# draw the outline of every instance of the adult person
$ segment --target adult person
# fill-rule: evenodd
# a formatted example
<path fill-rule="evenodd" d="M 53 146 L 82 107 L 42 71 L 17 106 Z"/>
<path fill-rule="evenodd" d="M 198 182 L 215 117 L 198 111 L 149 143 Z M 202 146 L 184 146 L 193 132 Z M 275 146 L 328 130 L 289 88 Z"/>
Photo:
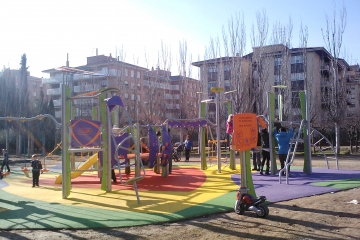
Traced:
<path fill-rule="evenodd" d="M 281 127 L 280 132 L 277 133 L 275 128 L 274 130 L 274 137 L 276 138 L 278 145 L 278 150 L 279 158 L 281 166 L 281 169 L 284 169 L 287 156 L 289 149 L 289 145 L 290 141 L 293 136 L 293 132 L 292 128 L 289 128 L 288 132 L 287 129 L 285 127 Z M 290 166 L 288 166 L 288 174 L 290 171 Z M 285 172 L 283 172 L 283 175 L 285 175 Z"/>
<path fill-rule="evenodd" d="M 38 160 L 36 154 L 32 155 L 31 168 L 32 166 L 32 175 L 33 183 L 32 187 L 36 187 L 35 186 L 39 187 L 39 180 L 40 172 L 42 168 L 42 165 L 40 161 Z"/>
<path fill-rule="evenodd" d="M 185 142 L 184 140 L 185 154 L 185 162 L 188 162 L 190 157 L 190 152 L 193 146 L 192 140 L 191 140 L 189 135 L 187 135 L 186 138 Z"/>
<path fill-rule="evenodd" d="M 269 138 L 269 134 L 267 128 L 263 128 L 260 133 L 261 137 L 262 145 L 262 154 L 263 158 L 261 164 L 260 174 L 263 175 L 263 170 L 266 160 L 266 167 L 265 174 L 268 175 L 269 175 L 270 165 L 270 153 Z"/>
<path fill-rule="evenodd" d="M 1 172 L 3 171 L 4 167 L 5 165 L 7 169 L 7 172 L 10 172 L 9 163 L 9 156 L 7 150 L 8 149 L 2 149 L 4 159 L 3 160 L 1 168 Z"/>
<path fill-rule="evenodd" d="M 253 158 L 253 168 L 252 170 L 260 171 L 261 165 L 261 160 L 260 151 L 257 149 L 261 148 L 261 136 L 259 131 L 258 136 L 257 146 L 254 150 L 253 148 L 252 154 Z"/>
<path fill-rule="evenodd" d="M 226 122 L 226 129 L 227 139 L 229 146 L 229 150 L 231 150 L 232 139 L 233 129 L 233 114 L 229 114 L 228 118 Z"/>

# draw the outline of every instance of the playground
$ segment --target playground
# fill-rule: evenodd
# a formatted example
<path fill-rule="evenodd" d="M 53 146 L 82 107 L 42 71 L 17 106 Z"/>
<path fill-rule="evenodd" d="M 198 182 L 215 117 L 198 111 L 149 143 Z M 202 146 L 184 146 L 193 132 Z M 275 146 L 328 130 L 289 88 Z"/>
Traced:
<path fill-rule="evenodd" d="M 342 165 L 337 157 L 327 157 L 321 147 L 319 151 L 320 157 L 315 165 L 311 162 L 310 147 L 317 148 L 316 144 L 310 144 L 309 136 L 318 137 L 317 143 L 324 139 L 313 134 L 303 121 L 296 123 L 282 123 L 298 128 L 292 140 L 293 150 L 288 152 L 286 164 L 291 166 L 291 177 L 286 171 L 286 177 L 276 173 L 287 170 L 278 168 L 274 147 L 270 148 L 271 160 L 271 175 L 261 175 L 256 171 L 251 171 L 250 150 L 257 146 L 256 132 L 259 124 L 272 130 L 273 123 L 251 113 L 234 114 L 234 139 L 230 151 L 222 152 L 220 145 L 215 147 L 216 156 L 207 154 L 205 147 L 205 129 L 210 125 L 216 126 L 216 140 L 211 140 L 216 144 L 221 142 L 219 124 L 214 124 L 207 120 L 204 115 L 205 103 L 201 107 L 201 119 L 167 120 L 159 126 L 142 126 L 129 120 L 129 125 L 119 129 L 112 121 L 118 108 L 124 107 L 121 98 L 116 95 L 118 89 L 105 89 L 91 95 L 70 97 L 68 88 L 63 85 L 63 96 L 67 95 L 62 113 L 62 151 L 61 160 L 53 161 L 43 161 L 43 173 L 40 178 L 40 187 L 32 187 L 31 172 L 24 163 L 11 168 L 11 174 L 0 180 L 0 192 L 2 200 L 0 204 L 1 229 L 76 229 L 128 227 L 173 222 L 217 213 L 228 212 L 234 209 L 235 195 L 239 187 L 253 196 L 266 196 L 268 205 L 284 201 L 356 188 L 360 186 L 360 169 L 355 165 Z M 199 128 L 200 148 L 200 155 L 191 157 L 191 162 L 171 162 L 172 147 L 170 141 L 169 127 L 180 128 Z M 99 101 L 99 107 L 94 110 L 93 119 L 72 119 L 71 101 L 90 98 Z M 299 159 L 294 158 L 301 135 L 304 139 L 304 156 Z M 140 141 L 141 128 L 147 129 L 146 144 Z M 262 213 L 255 207 L 243 217 Z M 105 98 L 106 93 L 116 94 L 109 98 Z M 155 130 L 159 130 L 161 138 L 155 135 Z M 235 156 L 235 148 L 239 154 Z"/>
<path fill-rule="evenodd" d="M 269 223 L 277 227 L 286 224 L 280 229 L 289 229 L 288 234 L 281 230 L 272 232 L 269 236 L 275 236 L 280 233 L 283 237 L 292 232 L 309 232 L 314 230 L 301 231 L 302 228 L 312 229 L 310 222 L 320 220 L 317 226 L 325 228 L 328 233 L 337 234 L 338 238 L 344 238 L 345 234 L 339 225 L 340 233 L 325 227 L 338 218 L 350 229 L 356 227 L 354 216 L 360 214 L 358 205 L 347 203 L 355 199 L 359 200 L 359 193 L 354 190 L 336 192 L 341 190 L 359 188 L 360 184 L 360 173 L 359 156 L 355 159 L 340 158 L 340 168 L 352 169 L 352 171 L 344 170 L 325 169 L 325 161 L 320 157 L 313 160 L 314 167 L 312 176 L 301 176 L 301 159 L 297 158 L 294 163 L 290 185 L 283 184 L 279 185 L 277 176 L 262 176 L 257 172 L 253 172 L 254 184 L 257 192 L 265 193 L 271 203 L 269 207 L 271 212 L 267 219 L 260 219 L 250 212 L 242 216 L 236 215 L 232 210 L 239 171 L 233 172 L 226 170 L 226 164 L 221 174 L 217 173 L 216 168 L 209 167 L 209 171 L 200 171 L 198 166 L 200 162 L 199 157 L 193 156 L 190 163 L 181 162 L 174 164 L 174 174 L 165 179 L 160 176 L 151 176 L 138 184 L 141 201 L 139 205 L 132 189 L 126 189 L 118 183 L 113 185 L 115 190 L 109 194 L 99 190 L 99 186 L 91 183 L 91 173 L 74 182 L 71 197 L 65 200 L 61 198 L 61 185 L 54 185 L 55 177 L 59 171 L 59 165 L 48 165 L 50 172 L 40 175 L 40 188 L 31 188 L 31 179 L 25 177 L 21 170 L 22 162 L 12 166 L 15 172 L 1 181 L 1 194 L 2 198 L 0 219 L 3 229 L 19 232 L 21 236 L 28 236 L 26 232 L 17 229 L 36 229 L 40 230 L 63 229 L 82 229 L 83 234 L 92 234 L 101 238 L 98 231 L 107 232 L 103 230 L 94 231 L 89 229 L 109 227 L 123 227 L 163 223 L 157 226 L 150 225 L 139 228 L 123 229 L 119 232 L 131 231 L 134 236 L 140 235 L 149 236 L 142 229 L 147 229 L 152 236 L 156 236 L 160 239 L 165 239 L 164 233 L 168 236 L 177 236 L 169 229 L 176 228 L 177 233 L 181 232 L 187 237 L 185 229 L 194 228 L 194 220 L 198 222 L 197 227 L 206 226 L 217 220 L 219 230 L 225 223 L 224 231 L 231 229 L 232 234 L 238 232 L 233 228 L 248 228 L 247 232 L 262 226 L 269 231 Z M 166 223 L 200 216 L 201 219 L 188 220 L 192 223 L 188 226 L 184 223 Z M 347 194 L 347 197 L 338 197 L 327 205 L 327 201 L 336 194 Z M 248 236 L 264 236 L 265 232 L 254 231 L 254 235 Z M 221 213 L 221 220 L 213 219 L 220 214 L 208 216 L 213 213 Z M 287 225 L 286 222 L 296 222 L 296 227 Z M 323 201 L 309 200 L 323 197 Z M 216 229 L 207 233 L 212 234 L 216 235 Z M 342 206 L 342 211 L 335 210 Z M 292 215 L 285 215 L 286 210 Z M 329 165 L 334 168 L 334 162 Z M 286 204 L 289 199 L 292 204 Z M 301 220 L 303 216 L 306 220 Z M 242 236 L 240 231 L 238 236 Z"/>

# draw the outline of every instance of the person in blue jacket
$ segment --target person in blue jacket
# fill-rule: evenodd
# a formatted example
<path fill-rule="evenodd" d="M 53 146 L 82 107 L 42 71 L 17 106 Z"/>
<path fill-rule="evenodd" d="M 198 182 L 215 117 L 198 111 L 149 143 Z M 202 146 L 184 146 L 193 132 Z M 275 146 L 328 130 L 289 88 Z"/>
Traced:
<path fill-rule="evenodd" d="M 285 127 L 281 127 L 279 132 L 276 131 L 276 129 L 274 129 L 274 137 L 276 138 L 278 145 L 278 150 L 279 158 L 281 166 L 281 169 L 284 169 L 286 160 L 290 145 L 290 141 L 293 136 L 293 132 L 292 128 L 289 128 L 288 132 L 287 129 Z M 288 172 L 290 172 L 290 165 L 288 168 Z M 285 175 L 285 172 L 283 172 L 283 175 Z"/>
<path fill-rule="evenodd" d="M 191 140 L 189 135 L 188 134 L 184 143 L 185 151 L 185 159 L 186 157 L 185 161 L 188 162 L 190 157 L 190 152 L 193 146 L 192 140 Z"/>

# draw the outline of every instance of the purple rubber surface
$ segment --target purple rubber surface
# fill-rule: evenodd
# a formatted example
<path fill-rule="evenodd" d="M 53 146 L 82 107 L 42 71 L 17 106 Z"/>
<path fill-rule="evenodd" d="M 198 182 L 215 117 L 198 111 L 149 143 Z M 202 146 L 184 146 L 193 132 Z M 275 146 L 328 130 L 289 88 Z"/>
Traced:
<path fill-rule="evenodd" d="M 312 174 L 306 174 L 301 171 L 303 170 L 291 170 L 288 186 L 286 183 L 286 178 L 283 177 L 280 185 L 278 175 L 261 175 L 257 172 L 252 174 L 255 191 L 257 196 L 266 196 L 268 201 L 272 202 L 276 202 L 320 194 L 338 191 L 342 189 L 340 188 L 332 187 L 330 182 L 328 187 L 320 186 L 316 186 L 312 183 L 320 182 L 324 182 L 338 180 L 342 180 L 360 178 L 360 170 L 347 170 L 325 169 L 315 168 L 317 169 L 312 169 Z M 233 181 L 240 186 L 240 174 L 232 175 Z"/>

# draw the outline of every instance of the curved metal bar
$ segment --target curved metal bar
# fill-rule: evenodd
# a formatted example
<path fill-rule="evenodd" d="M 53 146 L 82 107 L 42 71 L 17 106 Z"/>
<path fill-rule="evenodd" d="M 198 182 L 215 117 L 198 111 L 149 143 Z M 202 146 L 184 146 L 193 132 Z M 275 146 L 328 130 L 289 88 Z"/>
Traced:
<path fill-rule="evenodd" d="M 286 171 L 286 183 L 289 184 L 289 177 L 288 166 L 290 166 L 293 162 L 295 158 L 296 152 L 297 147 L 301 133 L 301 128 L 302 130 L 304 120 L 302 120 L 300 124 L 299 130 L 298 130 L 295 144 L 291 160 L 288 163 L 289 156 L 291 151 L 291 147 L 290 147 L 287 155 L 285 167 L 279 171 L 279 182 L 281 185 L 281 177 L 283 172 Z M 293 138 L 291 144 L 293 144 L 293 142 L 295 134 L 294 133 Z M 291 121 L 290 124 L 292 125 Z"/>
<path fill-rule="evenodd" d="M 38 116 L 28 118 L 24 117 L 14 117 L 10 116 L 4 117 L 0 117 L 0 120 L 15 121 L 25 121 L 23 122 L 37 120 L 42 120 L 42 118 L 46 117 L 51 119 L 55 123 L 56 129 L 60 129 L 61 127 L 61 123 L 58 123 L 54 117 L 52 115 L 48 114 L 43 114 L 39 115 L 36 115 Z"/>
<path fill-rule="evenodd" d="M 97 98 L 99 96 L 103 94 L 105 94 L 109 92 L 115 92 L 119 93 L 120 91 L 119 89 L 115 88 L 106 88 L 104 89 L 99 91 L 97 94 L 89 96 L 74 96 L 69 98 L 69 100 L 87 99 Z"/>
<path fill-rule="evenodd" d="M 194 119 L 166 119 L 163 123 L 163 125 L 167 125 L 169 121 L 177 121 L 181 122 L 192 121 L 204 120 L 209 124 L 213 126 L 216 126 L 216 123 L 212 123 L 208 118 L 198 118 Z"/>

